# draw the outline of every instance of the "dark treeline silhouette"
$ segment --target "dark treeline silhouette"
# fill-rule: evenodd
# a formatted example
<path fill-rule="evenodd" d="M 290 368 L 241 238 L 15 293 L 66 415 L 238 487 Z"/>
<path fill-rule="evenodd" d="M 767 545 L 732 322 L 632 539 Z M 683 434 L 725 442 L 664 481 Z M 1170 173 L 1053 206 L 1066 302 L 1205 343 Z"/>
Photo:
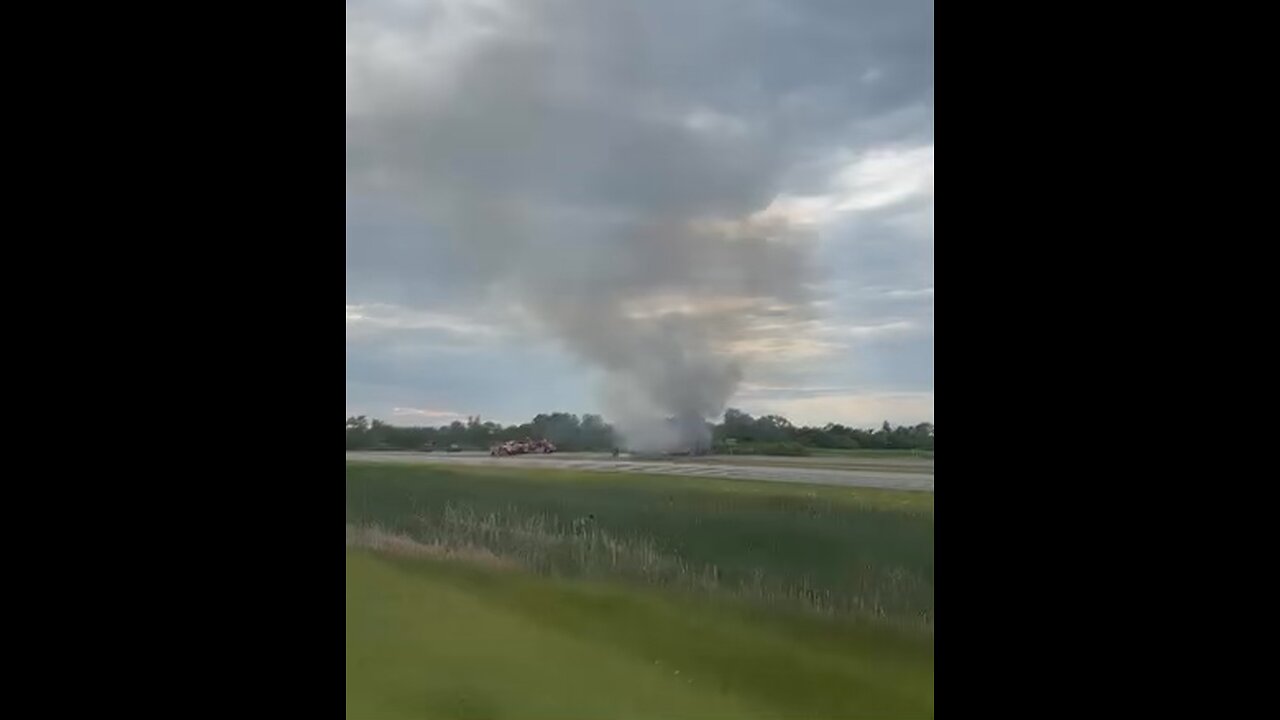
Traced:
<path fill-rule="evenodd" d="M 518 425 L 503 426 L 492 422 L 482 422 L 480 416 L 468 417 L 467 422 L 456 421 L 440 427 L 410 427 L 394 426 L 375 419 L 371 421 L 364 416 L 348 418 L 346 422 L 346 449 L 389 449 L 416 450 L 431 446 L 444 451 L 454 444 L 463 449 L 488 449 L 492 444 L 526 438 L 547 439 L 564 451 L 607 450 L 615 445 L 613 428 L 598 415 L 586 414 L 581 417 L 566 413 L 538 414 L 531 422 Z"/>
<path fill-rule="evenodd" d="M 416 450 L 431 448 L 443 451 L 455 446 L 460 449 L 483 450 L 497 443 L 525 438 L 547 439 L 564 451 L 606 451 L 620 446 L 623 442 L 600 415 L 581 415 L 557 412 L 537 415 L 530 423 L 505 426 L 491 422 L 482 422 L 479 416 L 438 427 L 408 427 L 396 426 L 363 416 L 346 418 L 346 446 L 347 450 L 380 449 Z M 933 424 L 891 427 L 886 420 L 879 429 L 867 430 L 832 423 L 819 427 L 795 426 L 784 417 L 771 415 L 755 418 L 736 409 L 728 409 L 720 424 L 709 424 L 714 451 L 750 454 L 805 455 L 812 448 L 839 449 L 878 449 L 932 451 L 934 447 Z"/>

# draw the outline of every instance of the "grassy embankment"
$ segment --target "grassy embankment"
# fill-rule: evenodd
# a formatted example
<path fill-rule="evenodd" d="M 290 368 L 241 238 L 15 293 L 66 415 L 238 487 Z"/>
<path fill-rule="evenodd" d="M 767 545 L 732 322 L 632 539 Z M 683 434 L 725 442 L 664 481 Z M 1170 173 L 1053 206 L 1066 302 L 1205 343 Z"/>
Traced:
<path fill-rule="evenodd" d="M 685 478 L 457 467 L 348 464 L 347 692 L 349 717 L 930 717 L 932 713 L 932 494 Z"/>

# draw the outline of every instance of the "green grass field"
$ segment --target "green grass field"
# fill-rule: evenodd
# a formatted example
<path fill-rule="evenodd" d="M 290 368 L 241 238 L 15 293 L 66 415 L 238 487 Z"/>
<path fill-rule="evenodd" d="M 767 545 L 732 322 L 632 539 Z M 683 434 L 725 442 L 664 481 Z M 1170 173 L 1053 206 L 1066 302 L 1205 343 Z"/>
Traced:
<path fill-rule="evenodd" d="M 376 528 L 423 552 L 385 544 L 372 549 L 349 531 L 347 564 L 347 715 L 352 718 L 755 718 L 932 717 L 932 494 L 688 478 L 532 470 L 348 463 L 346 492 L 348 528 Z"/>
<path fill-rule="evenodd" d="M 881 472 L 896 472 L 933 474 L 934 468 L 932 458 L 915 458 L 902 455 L 891 456 L 878 459 L 873 456 L 849 455 L 815 455 L 795 457 L 788 456 L 736 455 L 716 455 L 712 456 L 685 459 L 681 461 L 702 464 L 722 464 L 763 467 L 775 467 L 780 466 L 822 469 L 842 469 Z"/>

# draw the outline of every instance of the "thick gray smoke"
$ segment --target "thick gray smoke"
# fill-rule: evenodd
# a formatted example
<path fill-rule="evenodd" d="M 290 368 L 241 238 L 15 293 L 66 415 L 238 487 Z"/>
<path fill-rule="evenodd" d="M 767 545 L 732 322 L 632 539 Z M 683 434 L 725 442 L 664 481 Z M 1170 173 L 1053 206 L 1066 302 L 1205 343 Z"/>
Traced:
<path fill-rule="evenodd" d="M 605 376 L 601 394 L 607 415 L 636 449 L 683 449 L 706 441 L 704 421 L 721 414 L 769 335 L 776 337 L 813 315 L 807 241 L 779 214 L 761 214 L 787 183 L 813 189 L 829 167 L 803 172 L 810 159 L 848 133 L 848 117 L 900 112 L 905 98 L 840 92 L 874 54 L 876 38 L 895 33 L 894 3 L 872 3 L 846 33 L 825 33 L 822 23 L 798 22 L 805 10 L 772 2 L 547 0 L 421 0 L 348 0 L 348 294 L 373 286 L 399 303 L 460 313 L 488 307 L 537 338 L 552 339 Z M 390 265 L 413 277 L 392 288 L 379 269 Z M 762 47 L 803 47 L 789 56 L 762 56 Z M 823 13 L 840 12 L 843 5 L 817 4 Z M 877 125 L 860 130 L 871 141 Z"/>
<path fill-rule="evenodd" d="M 607 373 L 602 397 L 606 413 L 635 451 L 686 450 L 707 446 L 706 420 L 720 415 L 741 381 L 748 356 L 738 345 L 771 316 L 795 317 L 805 312 L 805 245 L 776 228 L 739 228 L 731 232 L 696 229 L 697 219 L 689 216 L 663 224 L 628 229 L 604 237 L 581 257 L 557 259 L 564 264 L 549 272 L 538 264 L 520 273 L 518 284 L 538 322 L 571 351 Z"/>

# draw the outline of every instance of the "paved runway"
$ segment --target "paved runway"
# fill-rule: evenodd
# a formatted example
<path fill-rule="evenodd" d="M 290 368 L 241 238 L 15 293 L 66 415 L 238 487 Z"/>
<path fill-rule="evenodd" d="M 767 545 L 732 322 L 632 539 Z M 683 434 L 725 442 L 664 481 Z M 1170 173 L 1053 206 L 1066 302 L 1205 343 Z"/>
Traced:
<path fill-rule="evenodd" d="M 926 491 L 934 491 L 934 478 L 932 474 L 895 471 L 889 472 L 790 466 L 779 464 L 770 466 L 664 460 L 632 460 L 625 456 L 615 459 L 606 454 L 576 453 L 506 457 L 492 457 L 485 453 L 347 452 L 347 460 L 411 463 L 432 463 L 508 467 L 531 467 L 720 478 Z"/>

